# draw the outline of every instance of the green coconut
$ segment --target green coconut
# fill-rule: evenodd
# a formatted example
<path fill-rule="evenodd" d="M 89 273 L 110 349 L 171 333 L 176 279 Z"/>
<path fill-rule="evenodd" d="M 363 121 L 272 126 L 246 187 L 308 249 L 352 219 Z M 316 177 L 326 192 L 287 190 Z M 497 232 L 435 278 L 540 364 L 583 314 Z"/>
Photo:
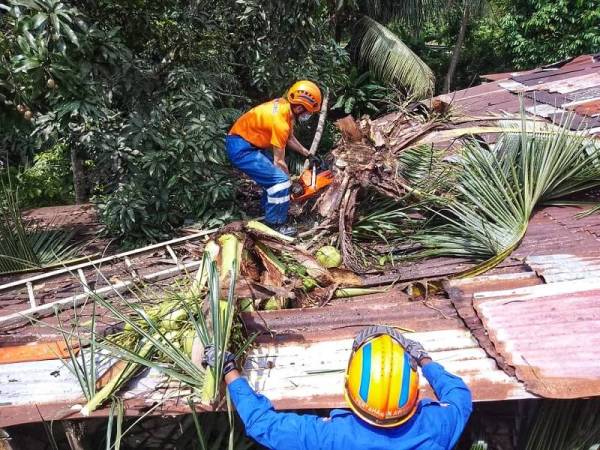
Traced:
<path fill-rule="evenodd" d="M 310 292 L 318 286 L 318 284 L 315 279 L 309 277 L 305 277 L 302 281 L 303 287 L 306 292 Z"/>
<path fill-rule="evenodd" d="M 254 304 L 253 300 L 250 298 L 243 298 L 239 300 L 240 307 L 240 311 L 245 312 L 253 312 L 255 311 Z"/>
<path fill-rule="evenodd" d="M 278 310 L 282 309 L 280 304 L 276 297 L 270 297 L 264 304 L 264 305 L 263 309 L 269 311 Z"/>
<path fill-rule="evenodd" d="M 342 258 L 340 253 L 335 247 L 331 246 L 323 246 L 317 251 L 315 255 L 317 260 L 323 267 L 328 268 L 336 268 L 340 266 L 342 262 Z"/>

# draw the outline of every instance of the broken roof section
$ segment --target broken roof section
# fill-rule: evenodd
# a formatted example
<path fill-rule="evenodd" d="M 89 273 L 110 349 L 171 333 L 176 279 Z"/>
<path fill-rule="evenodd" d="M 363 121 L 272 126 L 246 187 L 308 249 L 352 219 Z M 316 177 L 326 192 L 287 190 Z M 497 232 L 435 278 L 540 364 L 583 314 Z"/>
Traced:
<path fill-rule="evenodd" d="M 473 116 L 479 116 L 491 113 L 517 113 L 520 109 L 520 96 L 523 96 L 527 112 L 559 125 L 564 119 L 566 114 L 573 114 L 572 129 L 587 128 L 591 134 L 600 135 L 600 54 L 579 56 L 560 65 L 555 64 L 532 70 L 485 75 L 481 77 L 492 82 L 437 97 L 437 98 L 451 104 L 465 114 Z"/>

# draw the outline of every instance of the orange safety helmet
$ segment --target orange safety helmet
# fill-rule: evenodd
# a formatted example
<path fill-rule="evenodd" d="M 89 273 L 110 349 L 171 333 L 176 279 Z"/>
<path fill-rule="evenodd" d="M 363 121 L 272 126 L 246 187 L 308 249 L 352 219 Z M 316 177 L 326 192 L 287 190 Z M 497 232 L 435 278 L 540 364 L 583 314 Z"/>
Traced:
<path fill-rule="evenodd" d="M 353 412 L 366 422 L 375 426 L 388 428 L 397 426 L 409 420 L 416 413 L 418 393 L 419 377 L 415 364 L 411 364 L 411 357 L 394 336 L 385 332 L 386 327 L 373 327 L 374 332 L 367 334 L 361 333 L 354 342 L 345 377 L 345 398 Z"/>
<path fill-rule="evenodd" d="M 320 88 L 314 83 L 307 80 L 301 80 L 294 83 L 288 91 L 287 95 L 287 99 L 290 104 L 298 105 L 302 105 L 308 112 L 313 113 L 320 111 L 322 98 Z"/>

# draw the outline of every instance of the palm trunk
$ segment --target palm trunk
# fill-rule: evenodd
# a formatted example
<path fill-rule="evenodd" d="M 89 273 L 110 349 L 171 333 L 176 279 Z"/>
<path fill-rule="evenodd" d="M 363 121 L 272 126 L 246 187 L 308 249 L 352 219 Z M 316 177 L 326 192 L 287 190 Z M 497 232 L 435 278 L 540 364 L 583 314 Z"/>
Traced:
<path fill-rule="evenodd" d="M 456 43 L 452 53 L 450 64 L 445 78 L 444 87 L 444 92 L 446 93 L 450 92 L 451 87 L 460 56 L 460 54 L 464 41 L 467 27 L 469 19 L 469 12 L 466 0 L 463 6 L 463 12 L 460 29 Z"/>
<path fill-rule="evenodd" d="M 85 185 L 85 177 L 83 161 L 80 156 L 78 151 L 77 146 L 72 143 L 71 146 L 71 163 L 73 175 L 73 179 L 75 198 L 75 203 L 78 204 L 84 203 L 87 201 L 87 197 Z"/>

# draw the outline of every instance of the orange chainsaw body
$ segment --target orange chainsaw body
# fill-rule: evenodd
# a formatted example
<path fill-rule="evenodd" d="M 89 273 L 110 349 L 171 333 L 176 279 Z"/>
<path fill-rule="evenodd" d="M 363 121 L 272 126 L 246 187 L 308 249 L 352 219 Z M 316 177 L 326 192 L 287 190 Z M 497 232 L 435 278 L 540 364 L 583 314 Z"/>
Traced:
<path fill-rule="evenodd" d="M 318 192 L 329 185 L 333 182 L 333 173 L 329 170 L 321 172 L 313 176 L 313 169 L 308 168 L 304 171 L 296 182 L 301 188 L 303 192 L 296 194 L 292 193 L 292 201 L 301 202 L 306 200 L 314 196 Z M 312 182 L 314 177 L 314 183 Z"/>

